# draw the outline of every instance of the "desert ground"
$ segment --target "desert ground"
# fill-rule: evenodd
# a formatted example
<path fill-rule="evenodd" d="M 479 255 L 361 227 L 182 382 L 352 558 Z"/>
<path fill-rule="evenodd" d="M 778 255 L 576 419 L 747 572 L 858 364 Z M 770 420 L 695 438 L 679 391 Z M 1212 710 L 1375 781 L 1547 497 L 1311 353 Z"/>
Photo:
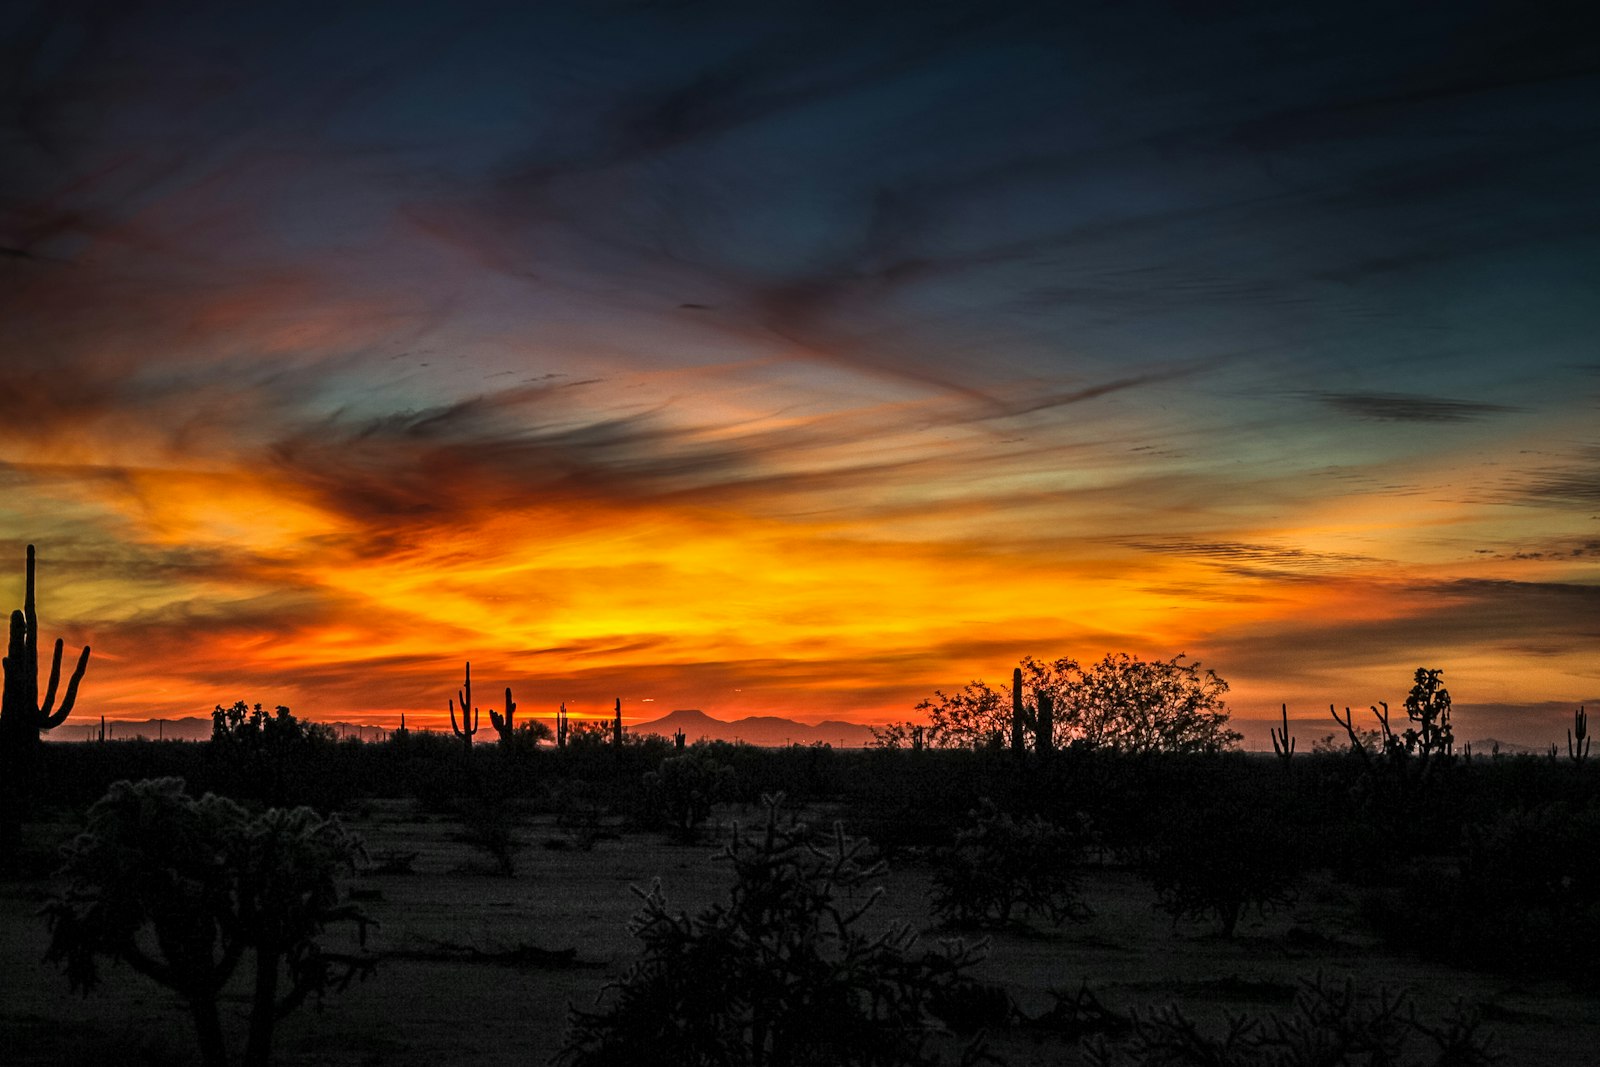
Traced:
<path fill-rule="evenodd" d="M 755 806 L 719 805 L 700 844 L 671 844 L 658 833 L 621 831 L 586 851 L 576 850 L 551 816 L 532 814 L 519 821 L 515 876 L 497 876 L 484 853 L 465 841 L 459 820 L 407 800 L 361 801 L 344 819 L 366 841 L 370 866 L 348 883 L 377 925 L 367 946 L 382 957 L 375 975 L 281 1022 L 273 1058 L 280 1064 L 324 1067 L 493 1067 L 544 1063 L 561 1048 L 569 1005 L 589 1006 L 638 953 L 627 923 L 641 903 L 633 891 L 659 880 L 671 904 L 693 912 L 726 893 L 729 870 L 717 857 L 731 823 L 759 819 Z M 1152 907 L 1152 890 L 1130 871 L 1109 863 L 1090 863 L 1082 884 L 1093 918 L 1056 927 L 1044 923 L 987 933 L 988 955 L 976 975 L 1005 986 L 1021 1013 L 1037 1018 L 1053 1005 L 1052 990 L 1070 994 L 1085 986 L 1114 1012 L 1147 1011 L 1169 1004 L 1219 1028 L 1231 1012 L 1259 1014 L 1287 1008 L 1302 981 L 1352 982 L 1366 996 L 1405 991 L 1423 1016 L 1442 1016 L 1458 1001 L 1477 1011 L 1505 1063 L 1590 1066 L 1600 1045 L 1600 1016 L 1594 998 L 1567 984 L 1466 972 L 1387 952 L 1360 920 L 1356 891 L 1314 874 L 1289 906 L 1246 916 L 1232 940 L 1221 938 L 1211 922 L 1175 922 Z M 16 1067 L 78 1063 L 153 1065 L 198 1063 L 189 1017 L 177 996 L 122 966 L 108 966 L 103 985 L 86 998 L 69 993 L 66 977 L 42 961 L 49 936 L 37 910 L 52 886 L 48 878 L 32 877 L 0 886 L 0 1060 Z M 895 857 L 870 921 L 907 923 L 930 941 L 959 935 L 936 924 L 929 907 L 930 865 L 913 851 Z M 987 1035 L 988 1048 L 1014 1066 L 1081 1063 L 1078 1037 L 1021 1024 Z M 30 825 L 34 846 L 73 832 L 70 821 Z M 234 1028 L 243 1027 L 243 981 L 227 1002 Z M 849 814 L 820 804 L 804 814 L 822 822 Z"/>

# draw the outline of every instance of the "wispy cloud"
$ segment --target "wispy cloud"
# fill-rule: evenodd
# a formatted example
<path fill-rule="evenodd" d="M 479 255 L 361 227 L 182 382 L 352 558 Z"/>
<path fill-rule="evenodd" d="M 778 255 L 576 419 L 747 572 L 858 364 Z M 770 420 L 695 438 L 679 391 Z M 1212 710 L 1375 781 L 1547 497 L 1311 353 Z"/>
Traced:
<path fill-rule="evenodd" d="M 1425 423 L 1454 423 L 1474 421 L 1518 411 L 1514 406 L 1488 402 L 1459 400 L 1426 395 L 1393 393 L 1321 393 L 1313 395 L 1315 399 L 1344 415 L 1367 420 Z"/>

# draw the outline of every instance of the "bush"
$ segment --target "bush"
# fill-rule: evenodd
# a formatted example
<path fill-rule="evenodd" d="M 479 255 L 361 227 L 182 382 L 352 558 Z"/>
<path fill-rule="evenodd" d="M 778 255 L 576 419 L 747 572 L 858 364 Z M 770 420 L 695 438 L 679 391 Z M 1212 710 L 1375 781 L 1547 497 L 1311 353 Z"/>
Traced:
<path fill-rule="evenodd" d="M 1018 822 L 986 798 L 969 816 L 971 825 L 957 833 L 955 846 L 940 853 L 933 877 L 933 906 L 943 919 L 961 925 L 1007 925 L 1016 917 L 1044 916 L 1057 925 L 1067 920 L 1086 921 L 1092 913 L 1083 900 L 1076 871 L 1080 856 L 1080 836 L 1036 817 Z"/>
<path fill-rule="evenodd" d="M 48 959 L 64 962 L 71 987 L 88 992 L 98 981 L 97 957 L 108 956 L 178 992 L 189 1003 L 205 1067 L 224 1067 L 228 1061 L 217 1001 L 246 950 L 254 954 L 256 975 L 244 1061 L 247 1067 L 265 1067 L 275 1021 L 302 1003 L 371 970 L 370 958 L 326 951 L 319 940 L 326 926 L 353 920 L 364 935 L 366 920 L 353 906 L 339 903 L 337 874 L 353 870 L 362 846 L 334 820 L 324 820 L 308 808 L 272 809 L 253 817 L 232 801 L 208 794 L 197 801 L 185 794 L 181 779 L 118 782 L 90 809 L 86 831 L 63 850 L 69 886 L 43 908 L 52 933 Z"/>
<path fill-rule="evenodd" d="M 883 867 L 860 863 L 863 842 L 849 839 L 836 824 L 832 838 L 820 840 L 804 826 L 779 819 L 780 798 L 767 798 L 766 826 L 752 836 L 735 829 L 724 854 L 734 873 L 727 903 L 714 904 L 696 917 L 670 910 L 658 884 L 642 897 L 645 904 L 630 926 L 643 945 L 643 956 L 608 990 L 610 1003 L 595 1012 L 573 1010 L 569 1034 L 556 1062 L 588 1067 L 647 1063 L 741 1065 L 924 1065 L 942 1062 L 929 1047 L 930 1016 L 976 983 L 966 975 L 978 954 L 955 943 L 942 952 L 914 952 L 914 935 L 900 926 L 870 937 L 857 927 L 880 891 L 852 899 Z"/>
<path fill-rule="evenodd" d="M 1524 811 L 1513 811 L 1467 831 L 1467 847 L 1455 873 L 1417 873 L 1403 890 L 1374 896 L 1367 903 L 1368 914 L 1389 943 L 1459 965 L 1530 975 L 1558 975 L 1590 985 L 1600 980 L 1600 856 L 1593 844 L 1600 839 L 1600 807 L 1578 810 L 1559 803 Z"/>
<path fill-rule="evenodd" d="M 735 778 L 734 771 L 694 752 L 664 758 L 655 770 L 644 774 L 645 802 L 652 821 L 665 826 L 670 837 L 686 844 L 698 839 L 700 826 L 709 815 L 713 804 L 732 795 Z"/>
<path fill-rule="evenodd" d="M 1240 798 L 1232 803 L 1225 799 L 1201 814 L 1185 808 L 1169 810 L 1142 856 L 1139 866 L 1157 892 L 1157 907 L 1178 919 L 1217 919 L 1222 937 L 1231 938 L 1240 919 L 1251 906 L 1262 912 L 1291 902 L 1304 865 L 1298 838 L 1267 806 Z"/>
<path fill-rule="evenodd" d="M 1131 1034 L 1112 1045 L 1102 1038 L 1086 1050 L 1090 1067 L 1330 1067 L 1483 1067 L 1496 1061 L 1489 1051 L 1489 1038 L 1478 1036 L 1476 1019 L 1458 1010 L 1440 1026 L 1423 1023 L 1405 997 L 1381 991 L 1375 1001 L 1363 1001 L 1349 982 L 1339 988 L 1326 985 L 1320 980 L 1304 983 L 1293 1009 L 1286 1015 L 1271 1015 L 1265 1021 L 1233 1016 L 1221 1036 L 1207 1036 L 1174 1005 L 1144 1018 L 1134 1017 Z"/>

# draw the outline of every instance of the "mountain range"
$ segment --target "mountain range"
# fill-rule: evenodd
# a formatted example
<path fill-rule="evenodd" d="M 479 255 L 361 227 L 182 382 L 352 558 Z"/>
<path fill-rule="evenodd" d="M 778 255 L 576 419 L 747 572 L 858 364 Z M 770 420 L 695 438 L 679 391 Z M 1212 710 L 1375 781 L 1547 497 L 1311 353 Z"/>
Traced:
<path fill-rule="evenodd" d="M 758 746 L 779 747 L 791 744 L 825 743 L 837 747 L 862 747 L 874 739 L 870 726 L 839 721 L 807 724 L 779 716 L 753 716 L 730 721 L 721 720 L 695 709 L 676 710 L 656 720 L 625 724 L 627 731 L 637 735 L 656 734 L 670 738 L 680 728 L 689 743 L 701 740 L 741 741 Z M 174 719 L 151 719 L 140 721 L 109 721 L 105 724 L 109 740 L 138 738 L 195 741 L 209 740 L 213 729 L 210 717 L 186 717 Z M 100 720 L 74 718 L 45 737 L 59 741 L 84 741 L 99 737 Z M 369 740 L 381 740 L 387 728 L 336 721 L 327 723 L 341 736 L 357 736 Z M 484 729 L 476 739 L 480 743 L 494 740 L 492 731 Z"/>

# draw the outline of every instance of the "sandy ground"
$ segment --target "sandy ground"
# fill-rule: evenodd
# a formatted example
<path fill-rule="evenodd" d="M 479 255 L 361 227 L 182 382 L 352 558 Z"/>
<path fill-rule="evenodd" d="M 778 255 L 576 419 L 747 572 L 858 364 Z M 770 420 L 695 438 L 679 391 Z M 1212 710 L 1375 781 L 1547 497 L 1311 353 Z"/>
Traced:
<path fill-rule="evenodd" d="M 482 855 L 455 839 L 457 823 L 397 802 L 375 804 L 352 823 L 376 854 L 390 849 L 418 853 L 411 874 L 365 875 L 353 883 L 372 897 L 364 906 L 380 924 L 369 945 L 377 951 L 427 952 L 446 942 L 491 951 L 523 945 L 577 949 L 575 965 L 520 967 L 452 960 L 386 958 L 375 977 L 288 1018 L 279 1028 L 275 1058 L 280 1064 L 337 1067 L 492 1067 L 543 1063 L 559 1048 L 569 1002 L 586 1006 L 638 950 L 625 925 L 639 904 L 630 888 L 660 879 L 671 903 L 693 911 L 724 893 L 728 869 L 713 860 L 715 848 L 672 846 L 655 835 L 632 834 L 585 852 L 545 850 L 539 842 L 559 836 L 546 818 L 529 820 L 516 878 L 489 876 Z M 1600 1017 L 1595 1000 L 1556 982 L 1524 982 L 1448 969 L 1384 952 L 1356 919 L 1357 898 L 1345 887 L 1313 880 L 1293 907 L 1245 919 L 1231 942 L 1203 923 L 1177 924 L 1152 908 L 1152 893 L 1126 870 L 1090 870 L 1085 889 L 1096 916 L 1085 924 L 993 935 L 980 976 L 1006 985 L 1023 1011 L 1037 1014 L 1051 1005 L 1049 990 L 1089 986 L 1111 1009 L 1147 1009 L 1176 1002 L 1192 1017 L 1220 1021 L 1228 1012 L 1283 1010 L 1301 979 L 1353 980 L 1365 992 L 1406 990 L 1424 1015 L 1441 1015 L 1458 999 L 1482 1011 L 1506 1064 L 1588 1067 L 1600 1061 Z M 124 967 L 107 967 L 104 984 L 87 998 L 71 995 L 64 976 L 42 962 L 47 931 L 36 913 L 48 882 L 0 885 L 0 1065 L 196 1063 L 189 1019 L 177 997 Z M 930 925 L 927 869 L 909 861 L 891 871 L 873 921 L 906 921 L 934 940 L 951 935 Z M 1079 1063 L 1076 1043 L 1034 1031 L 992 1034 L 989 1046 L 1014 1066 Z M 245 1006 L 242 984 L 225 1006 L 239 1028 Z"/>

